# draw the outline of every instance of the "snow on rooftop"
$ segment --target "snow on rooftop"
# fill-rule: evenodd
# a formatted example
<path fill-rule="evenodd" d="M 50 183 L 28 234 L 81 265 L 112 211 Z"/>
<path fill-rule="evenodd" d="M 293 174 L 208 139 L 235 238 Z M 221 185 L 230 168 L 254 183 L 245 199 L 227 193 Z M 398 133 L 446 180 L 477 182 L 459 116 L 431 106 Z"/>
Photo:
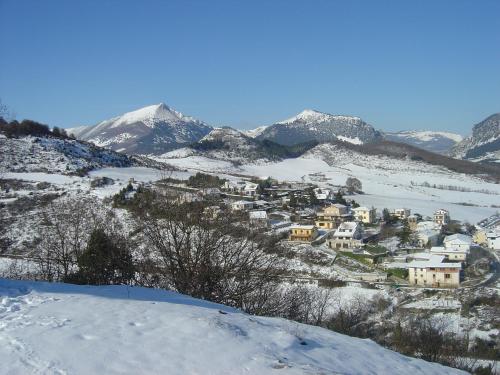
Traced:
<path fill-rule="evenodd" d="M 457 234 L 450 235 L 445 237 L 443 241 L 443 242 L 447 243 L 450 242 L 467 244 L 471 245 L 472 243 L 472 238 L 469 236 L 462 234 L 457 233 Z"/>
<path fill-rule="evenodd" d="M 315 228 L 315 226 L 313 225 L 306 225 L 300 224 L 296 224 L 289 227 L 292 229 L 304 229 L 311 230 Z"/>
<path fill-rule="evenodd" d="M 462 267 L 460 262 L 455 263 L 451 262 L 443 262 L 446 256 L 441 255 L 431 254 L 428 260 L 419 260 L 410 262 L 408 265 L 409 268 L 456 268 L 460 269 Z"/>
<path fill-rule="evenodd" d="M 252 219 L 267 219 L 267 212 L 265 211 L 252 211 L 250 212 L 249 213 L 249 218 Z"/>
<path fill-rule="evenodd" d="M 431 247 L 430 252 L 433 253 L 444 253 L 449 254 L 460 253 L 458 254 L 468 253 L 468 251 L 463 249 L 454 248 L 436 247 Z"/>
<path fill-rule="evenodd" d="M 354 208 L 352 210 L 357 212 L 357 211 L 361 212 L 362 211 L 370 211 L 370 209 L 364 206 L 360 207 Z"/>

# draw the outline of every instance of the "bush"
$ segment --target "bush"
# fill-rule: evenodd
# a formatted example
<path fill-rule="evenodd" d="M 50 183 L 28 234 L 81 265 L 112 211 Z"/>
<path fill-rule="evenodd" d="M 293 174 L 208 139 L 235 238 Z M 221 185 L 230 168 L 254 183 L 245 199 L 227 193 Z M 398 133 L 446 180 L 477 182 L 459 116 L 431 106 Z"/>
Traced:
<path fill-rule="evenodd" d="M 393 276 L 403 279 L 406 279 L 408 276 L 408 271 L 407 269 L 395 268 L 393 269 L 389 269 L 387 273 L 388 277 Z"/>
<path fill-rule="evenodd" d="M 86 249 L 77 259 L 78 269 L 77 273 L 71 275 L 67 281 L 84 284 L 100 285 L 115 284 L 127 284 L 133 279 L 134 273 L 134 267 L 132 257 L 125 244 L 120 243 L 106 234 L 104 230 L 99 228 L 92 232 Z"/>
<path fill-rule="evenodd" d="M 221 179 L 217 176 L 207 174 L 198 172 L 195 176 L 190 176 L 187 182 L 188 186 L 196 188 L 217 188 L 222 186 L 226 179 Z"/>

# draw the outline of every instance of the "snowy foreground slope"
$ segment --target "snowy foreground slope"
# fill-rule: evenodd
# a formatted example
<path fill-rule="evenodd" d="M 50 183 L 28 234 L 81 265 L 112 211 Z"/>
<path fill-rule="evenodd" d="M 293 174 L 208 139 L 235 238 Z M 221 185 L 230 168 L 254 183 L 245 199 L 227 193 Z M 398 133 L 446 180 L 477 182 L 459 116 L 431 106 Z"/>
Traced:
<path fill-rule="evenodd" d="M 371 341 L 352 338 L 323 329 L 274 318 L 254 317 L 229 308 L 170 292 L 140 288 L 127 288 L 123 286 L 93 287 L 35 282 L 23 282 L 0 279 L 0 374 L 198 374 L 361 374 L 458 374 L 464 372 L 420 360 L 407 357 L 381 347 Z"/>

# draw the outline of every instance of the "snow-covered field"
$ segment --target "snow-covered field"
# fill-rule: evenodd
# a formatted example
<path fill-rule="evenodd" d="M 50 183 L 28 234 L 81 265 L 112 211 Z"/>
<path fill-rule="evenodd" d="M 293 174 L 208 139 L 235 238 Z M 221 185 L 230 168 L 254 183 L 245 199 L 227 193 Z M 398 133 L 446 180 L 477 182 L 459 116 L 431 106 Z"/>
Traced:
<path fill-rule="evenodd" d="M 121 286 L 98 287 L 0 280 L 0 374 L 7 374 L 269 374 L 281 373 L 294 374 L 458 374 L 463 372 L 421 360 L 407 357 L 381 347 L 371 341 L 349 337 L 323 329 L 276 318 L 254 317 L 224 306 L 165 291 Z"/>
<path fill-rule="evenodd" d="M 363 205 L 375 207 L 380 210 L 384 208 L 408 208 L 423 215 L 432 215 L 434 211 L 440 208 L 448 209 L 453 219 L 467 221 L 474 223 L 495 213 L 500 205 L 500 185 L 491 183 L 474 176 L 457 173 L 438 166 L 434 166 L 418 161 L 363 155 L 352 151 L 338 150 L 332 145 L 320 145 L 298 158 L 271 163 L 255 163 L 236 166 L 230 162 L 211 159 L 200 156 L 190 156 L 183 158 L 170 158 L 162 160 L 178 167 L 215 173 L 238 174 L 261 177 L 270 176 L 279 180 L 312 182 L 317 183 L 310 175 L 319 173 L 324 175 L 325 181 L 318 185 L 343 185 L 348 177 L 355 177 L 361 180 L 365 194 L 356 196 L 355 200 Z M 424 183 L 457 187 L 470 190 L 466 191 L 444 190 L 420 185 Z M 488 194 L 479 191 L 486 190 Z"/>

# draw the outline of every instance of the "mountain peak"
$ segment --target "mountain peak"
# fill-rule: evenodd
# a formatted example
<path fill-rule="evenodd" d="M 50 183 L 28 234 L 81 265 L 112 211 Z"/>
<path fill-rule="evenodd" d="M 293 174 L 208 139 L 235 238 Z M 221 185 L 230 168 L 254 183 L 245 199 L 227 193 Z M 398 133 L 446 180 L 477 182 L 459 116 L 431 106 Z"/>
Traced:
<path fill-rule="evenodd" d="M 286 120 L 276 123 L 279 124 L 288 124 L 297 122 L 304 123 L 310 123 L 325 122 L 334 120 L 353 121 L 357 122 L 361 120 L 359 117 L 352 116 L 334 115 L 313 109 L 305 109 L 295 116 Z"/>
<path fill-rule="evenodd" d="M 126 113 L 118 118 L 119 120 L 116 125 L 120 125 L 126 123 L 142 122 L 148 126 L 153 127 L 157 123 L 162 121 L 177 122 L 181 121 L 198 122 L 198 121 L 191 117 L 182 115 L 184 114 L 175 110 L 162 102 L 158 104 L 148 106 Z"/>
<path fill-rule="evenodd" d="M 192 117 L 186 116 L 162 102 L 161 103 L 147 106 L 101 122 L 96 125 L 77 129 L 73 134 L 79 139 L 90 141 L 98 145 L 122 152 L 147 154 L 154 153 L 161 153 L 177 147 L 197 141 L 210 132 L 212 128 L 203 122 Z"/>

